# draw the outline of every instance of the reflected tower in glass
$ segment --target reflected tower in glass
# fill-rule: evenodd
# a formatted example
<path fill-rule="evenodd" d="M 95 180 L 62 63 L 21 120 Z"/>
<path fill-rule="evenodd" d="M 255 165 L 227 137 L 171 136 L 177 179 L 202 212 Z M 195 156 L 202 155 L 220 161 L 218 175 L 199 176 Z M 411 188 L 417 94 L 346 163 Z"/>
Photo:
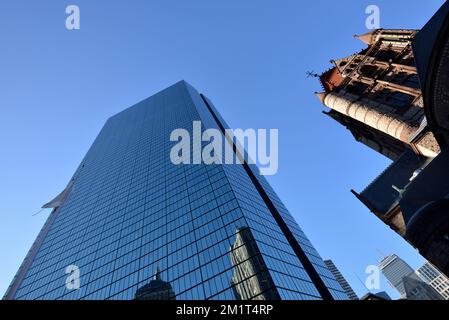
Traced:
<path fill-rule="evenodd" d="M 169 139 L 173 129 L 184 128 L 192 134 L 193 121 L 201 121 L 203 130 L 213 128 L 224 132 L 227 125 L 209 100 L 183 80 L 133 106 L 111 117 L 106 123 L 63 192 L 45 206 L 53 210 L 5 294 L 5 299 L 172 299 L 180 300 L 227 299 L 263 300 L 347 299 L 346 295 L 308 239 L 255 165 L 247 164 L 173 164 L 169 157 L 174 143 Z"/>

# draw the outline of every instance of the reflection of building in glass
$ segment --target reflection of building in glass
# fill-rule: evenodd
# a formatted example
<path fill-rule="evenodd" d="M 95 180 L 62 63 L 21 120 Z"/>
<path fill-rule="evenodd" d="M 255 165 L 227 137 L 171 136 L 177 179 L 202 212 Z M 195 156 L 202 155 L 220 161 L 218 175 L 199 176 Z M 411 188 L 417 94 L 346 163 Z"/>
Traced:
<path fill-rule="evenodd" d="M 230 249 L 230 255 L 233 266 L 233 274 L 231 282 L 234 287 L 237 299 L 242 300 L 273 300 L 280 299 L 273 282 L 252 234 L 248 226 L 237 230 L 236 235 L 236 239 Z"/>
<path fill-rule="evenodd" d="M 151 273 L 158 265 L 163 279 L 169 281 L 177 300 L 235 299 L 235 287 L 230 283 L 234 267 L 229 256 L 229 248 L 236 240 L 235 230 L 245 226 L 249 227 L 259 250 L 254 267 L 265 266 L 262 279 L 273 279 L 270 283 L 261 282 L 259 291 L 274 285 L 281 299 L 347 299 L 346 295 L 325 265 L 320 256 L 264 177 L 260 175 L 257 167 L 245 162 L 241 165 L 205 164 L 198 160 L 198 147 L 210 146 L 210 141 L 204 141 L 194 133 L 193 124 L 201 121 L 203 131 L 210 128 L 218 129 L 224 133 L 227 125 L 210 101 L 186 82 L 180 82 L 111 117 L 104 126 L 73 177 L 73 182 L 53 212 L 6 294 L 5 299 L 104 299 L 127 300 L 134 299 L 136 290 L 148 284 Z M 178 132 L 181 127 L 192 138 L 191 164 L 173 164 L 170 156 L 172 149 L 179 141 L 170 141 L 171 134 Z M 77 265 L 81 273 L 81 290 L 66 290 L 64 269 L 68 265 Z M 237 286 L 251 276 L 240 273 L 235 279 Z M 237 144 L 225 138 L 223 133 L 222 138 L 231 148 Z"/>
<path fill-rule="evenodd" d="M 153 279 L 147 284 L 137 290 L 135 296 L 135 300 L 175 300 L 175 294 L 172 287 L 169 282 L 166 282 L 161 279 L 160 271 L 158 267 Z"/>

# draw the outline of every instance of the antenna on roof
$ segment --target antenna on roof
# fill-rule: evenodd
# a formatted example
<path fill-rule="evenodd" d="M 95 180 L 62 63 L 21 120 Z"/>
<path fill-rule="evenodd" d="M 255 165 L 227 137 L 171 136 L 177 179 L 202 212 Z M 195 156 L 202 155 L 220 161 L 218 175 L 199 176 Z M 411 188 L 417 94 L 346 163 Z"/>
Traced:
<path fill-rule="evenodd" d="M 39 214 L 46 209 L 44 208 L 41 209 L 41 210 L 32 215 L 33 216 L 35 216 Z"/>
<path fill-rule="evenodd" d="M 382 259 L 383 259 L 388 256 L 380 250 L 381 249 L 376 248 L 377 253 L 383 258 L 378 262 L 380 263 Z"/>
<path fill-rule="evenodd" d="M 359 281 L 368 292 L 372 292 L 371 291 L 362 280 L 356 272 L 354 272 L 355 275 Z"/>

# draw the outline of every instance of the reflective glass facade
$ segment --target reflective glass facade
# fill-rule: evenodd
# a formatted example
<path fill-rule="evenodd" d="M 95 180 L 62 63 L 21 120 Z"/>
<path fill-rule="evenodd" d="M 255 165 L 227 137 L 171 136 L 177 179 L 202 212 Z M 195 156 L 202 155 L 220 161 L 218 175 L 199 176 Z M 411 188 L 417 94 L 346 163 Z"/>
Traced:
<path fill-rule="evenodd" d="M 209 101 L 186 82 L 181 81 L 109 119 L 75 173 L 64 201 L 52 213 L 40 236 L 41 241 L 33 248 L 5 297 L 12 299 L 212 299 L 326 299 L 326 292 L 335 299 L 348 299 L 345 294 L 305 235 L 265 179 L 252 167 L 241 165 L 173 165 L 170 160 L 170 151 L 174 143 L 169 141 L 173 129 L 182 128 L 192 131 L 192 121 L 201 121 L 204 128 L 226 128 L 226 124 Z M 66 267 L 73 265 L 80 269 L 80 289 L 67 289 Z"/>

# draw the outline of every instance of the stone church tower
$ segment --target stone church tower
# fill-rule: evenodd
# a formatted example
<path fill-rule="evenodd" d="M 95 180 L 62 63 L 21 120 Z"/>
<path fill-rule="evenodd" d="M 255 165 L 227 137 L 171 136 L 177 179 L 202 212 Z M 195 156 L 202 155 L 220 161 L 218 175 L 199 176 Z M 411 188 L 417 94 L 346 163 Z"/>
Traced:
<path fill-rule="evenodd" d="M 356 140 L 395 161 L 407 150 L 412 150 L 415 154 L 428 158 L 434 158 L 440 151 L 439 145 L 428 128 L 424 114 L 422 93 L 420 87 L 411 46 L 411 41 L 418 32 L 414 30 L 379 30 L 355 37 L 369 46 L 365 49 L 349 57 L 331 61 L 335 66 L 320 76 L 324 92 L 316 93 L 322 103 L 331 109 L 327 114 L 350 130 Z"/>
<path fill-rule="evenodd" d="M 366 49 L 348 57 L 331 61 L 334 66 L 319 76 L 323 91 L 316 94 L 323 104 L 331 109 L 324 113 L 344 126 L 350 131 L 356 140 L 392 160 L 392 164 L 387 168 L 361 192 L 352 191 L 354 195 L 380 219 L 407 240 L 444 273 L 449 276 L 449 219 L 447 215 L 449 208 L 449 150 L 442 141 L 439 127 L 434 126 L 435 121 L 432 117 L 432 105 L 436 102 L 446 101 L 439 110 L 438 116 L 447 112 L 447 91 L 441 90 L 433 95 L 429 93 L 429 83 L 423 75 L 427 65 L 426 59 L 433 54 L 425 54 L 426 50 L 432 52 L 432 44 L 427 40 L 439 32 L 433 21 L 418 34 L 419 30 L 389 30 L 381 29 L 355 37 L 367 45 Z M 439 72 L 437 79 L 446 84 L 447 72 Z M 435 16 L 440 20 L 444 15 L 440 14 Z M 419 81 L 423 82 L 424 95 Z M 445 10 L 449 12 L 449 4 Z"/>

